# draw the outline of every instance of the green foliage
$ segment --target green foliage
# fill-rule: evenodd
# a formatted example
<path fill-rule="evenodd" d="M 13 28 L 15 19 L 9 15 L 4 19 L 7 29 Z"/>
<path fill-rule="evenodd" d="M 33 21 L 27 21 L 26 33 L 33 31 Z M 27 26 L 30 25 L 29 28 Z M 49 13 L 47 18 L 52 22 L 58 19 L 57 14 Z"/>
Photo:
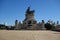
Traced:
<path fill-rule="evenodd" d="M 6 29 L 5 25 L 0 24 L 0 29 Z"/>
<path fill-rule="evenodd" d="M 47 30 L 51 30 L 55 28 L 54 25 L 52 25 L 48 23 L 47 24 L 46 22 L 45 27 Z"/>

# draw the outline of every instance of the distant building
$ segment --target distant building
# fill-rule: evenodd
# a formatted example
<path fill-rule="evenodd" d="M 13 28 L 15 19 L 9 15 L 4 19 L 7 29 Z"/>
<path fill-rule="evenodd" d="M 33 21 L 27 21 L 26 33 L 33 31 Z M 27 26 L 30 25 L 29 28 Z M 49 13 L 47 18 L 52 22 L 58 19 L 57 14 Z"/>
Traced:
<path fill-rule="evenodd" d="M 60 25 L 58 20 L 57 22 L 54 30 L 59 30 L 60 32 Z"/>
<path fill-rule="evenodd" d="M 57 30 L 60 30 L 60 25 L 58 25 L 54 28 Z"/>
<path fill-rule="evenodd" d="M 15 19 L 15 30 L 18 30 L 18 26 L 19 28 L 18 24 L 19 24 L 17 19 L 16 21 Z"/>

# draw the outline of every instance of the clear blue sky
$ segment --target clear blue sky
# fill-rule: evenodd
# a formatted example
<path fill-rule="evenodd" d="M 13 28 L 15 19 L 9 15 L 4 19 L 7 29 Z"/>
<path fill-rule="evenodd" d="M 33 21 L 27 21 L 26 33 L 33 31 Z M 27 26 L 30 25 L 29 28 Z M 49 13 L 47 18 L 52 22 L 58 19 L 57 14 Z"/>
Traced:
<path fill-rule="evenodd" d="M 13 25 L 16 19 L 20 21 L 23 21 L 25 17 L 25 13 L 28 6 L 32 7 L 30 8 L 33 9 L 35 10 L 35 19 L 39 22 L 41 22 L 42 19 L 46 21 L 48 21 L 50 19 L 56 22 L 58 19 L 60 22 L 60 0 L 0 0 L 0 24 L 4 23 L 4 22 L 8 24 L 6 25 Z"/>

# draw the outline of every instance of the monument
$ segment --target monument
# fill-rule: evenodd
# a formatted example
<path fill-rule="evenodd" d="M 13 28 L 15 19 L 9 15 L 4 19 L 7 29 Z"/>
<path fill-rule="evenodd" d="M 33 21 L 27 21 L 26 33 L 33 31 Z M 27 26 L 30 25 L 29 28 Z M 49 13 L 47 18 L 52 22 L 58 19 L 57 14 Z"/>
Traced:
<path fill-rule="evenodd" d="M 34 10 L 30 10 L 30 7 L 28 7 L 28 8 L 25 15 L 26 17 L 23 22 L 24 27 L 27 29 L 36 29 L 37 23 L 37 22 L 34 17 L 34 13 L 35 11 Z"/>
<path fill-rule="evenodd" d="M 18 20 L 15 21 L 15 29 L 21 29 L 25 30 L 23 29 L 30 30 L 41 30 L 39 29 L 45 30 L 44 24 L 44 20 L 43 19 L 41 23 L 37 23 L 36 19 L 34 18 L 34 14 L 35 10 L 30 10 L 30 7 L 28 7 L 25 14 L 25 18 L 22 23 L 18 22 Z"/>

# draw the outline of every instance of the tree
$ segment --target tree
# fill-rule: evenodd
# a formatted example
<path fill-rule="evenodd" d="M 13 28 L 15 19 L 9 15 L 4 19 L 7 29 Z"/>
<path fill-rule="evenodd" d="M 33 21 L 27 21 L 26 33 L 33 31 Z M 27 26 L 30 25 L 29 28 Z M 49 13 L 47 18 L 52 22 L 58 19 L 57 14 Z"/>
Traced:
<path fill-rule="evenodd" d="M 47 23 L 46 22 L 45 27 L 47 30 L 51 30 L 53 26 L 51 24 Z"/>

